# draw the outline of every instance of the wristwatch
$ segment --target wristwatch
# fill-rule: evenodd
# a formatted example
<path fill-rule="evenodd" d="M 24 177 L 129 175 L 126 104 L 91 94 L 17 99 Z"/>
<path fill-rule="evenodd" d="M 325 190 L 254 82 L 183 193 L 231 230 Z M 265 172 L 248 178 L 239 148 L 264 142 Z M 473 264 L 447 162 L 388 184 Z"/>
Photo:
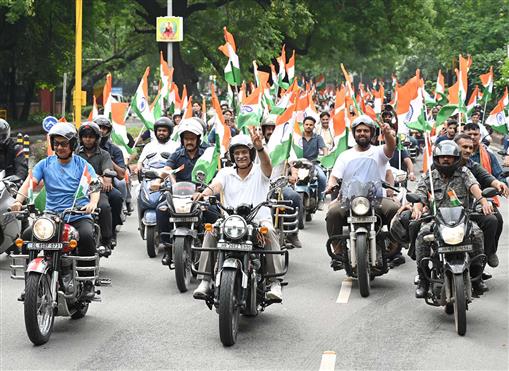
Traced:
<path fill-rule="evenodd" d="M 259 152 L 262 152 L 264 149 L 264 147 L 259 148 L 261 149 L 255 149 Z"/>

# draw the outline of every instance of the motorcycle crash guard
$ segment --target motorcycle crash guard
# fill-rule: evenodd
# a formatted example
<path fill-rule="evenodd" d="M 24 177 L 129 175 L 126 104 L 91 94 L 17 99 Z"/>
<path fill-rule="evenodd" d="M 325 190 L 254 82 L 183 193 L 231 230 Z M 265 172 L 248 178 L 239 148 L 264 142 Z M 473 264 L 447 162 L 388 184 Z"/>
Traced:
<path fill-rule="evenodd" d="M 46 272 L 48 268 L 48 262 L 43 257 L 39 257 L 32 260 L 27 267 L 26 272 L 26 273 L 33 272 L 41 273 L 42 274 Z"/>
<path fill-rule="evenodd" d="M 237 259 L 233 258 L 229 258 L 224 261 L 220 271 L 218 273 L 216 279 L 216 287 L 220 286 L 222 272 L 226 269 L 235 270 L 237 270 L 242 273 L 242 288 L 246 289 L 247 287 L 248 281 L 248 277 L 244 272 L 242 269 L 242 263 Z"/>
<path fill-rule="evenodd" d="M 455 263 L 446 261 L 445 264 L 445 271 L 449 271 L 453 274 L 458 275 L 456 274 L 461 274 L 469 268 L 470 263 L 466 260 L 462 261 L 456 261 Z"/>
<path fill-rule="evenodd" d="M 145 212 L 142 220 L 144 225 L 149 226 L 155 226 L 157 223 L 156 211 L 154 210 L 146 210 Z"/>

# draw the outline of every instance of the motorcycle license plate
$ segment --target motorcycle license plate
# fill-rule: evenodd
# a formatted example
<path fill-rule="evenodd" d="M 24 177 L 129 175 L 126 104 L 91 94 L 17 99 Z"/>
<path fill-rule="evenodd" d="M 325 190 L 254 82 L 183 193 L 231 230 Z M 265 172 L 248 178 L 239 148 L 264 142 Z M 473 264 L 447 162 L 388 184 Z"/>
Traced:
<path fill-rule="evenodd" d="M 200 218 L 196 217 L 171 217 L 170 216 L 169 221 L 174 223 L 185 222 L 198 222 Z"/>
<path fill-rule="evenodd" d="M 472 251 L 472 245 L 459 245 L 455 246 L 440 246 L 438 249 L 438 253 L 451 253 L 468 252 Z"/>
<path fill-rule="evenodd" d="M 218 249 L 223 250 L 245 251 L 250 251 L 254 248 L 249 244 L 235 243 L 218 242 L 217 247 Z"/>
<path fill-rule="evenodd" d="M 30 250 L 61 250 L 63 247 L 63 243 L 50 243 L 34 242 L 30 242 L 28 243 L 27 244 L 27 248 Z"/>
<path fill-rule="evenodd" d="M 348 223 L 373 223 L 377 221 L 377 217 L 375 216 L 367 216 L 363 217 L 348 217 L 347 220 Z"/>

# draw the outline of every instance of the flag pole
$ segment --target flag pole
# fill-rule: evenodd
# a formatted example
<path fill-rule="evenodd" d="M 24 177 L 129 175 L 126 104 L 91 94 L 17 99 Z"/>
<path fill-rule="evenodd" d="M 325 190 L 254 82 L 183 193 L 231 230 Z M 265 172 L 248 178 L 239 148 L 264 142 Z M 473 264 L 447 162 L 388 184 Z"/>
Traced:
<path fill-rule="evenodd" d="M 433 209 L 433 213 L 436 214 L 436 204 L 434 199 L 435 197 L 433 182 L 431 166 L 433 164 L 430 162 L 432 159 L 432 155 L 430 159 L 428 148 L 430 140 L 428 137 L 429 133 L 425 132 L 424 134 L 425 140 L 425 154 L 427 157 L 428 170 L 430 182 L 430 186 L 431 194 Z"/>

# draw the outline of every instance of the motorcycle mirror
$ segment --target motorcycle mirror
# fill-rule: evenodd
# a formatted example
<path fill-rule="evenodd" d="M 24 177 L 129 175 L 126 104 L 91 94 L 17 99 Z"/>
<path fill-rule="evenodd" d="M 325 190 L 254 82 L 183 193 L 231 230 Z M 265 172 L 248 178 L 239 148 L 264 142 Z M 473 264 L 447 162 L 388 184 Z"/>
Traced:
<path fill-rule="evenodd" d="M 150 159 L 154 157 L 154 155 L 155 157 L 157 153 L 155 152 L 149 154 L 145 157 L 148 159 Z M 162 157 L 162 154 L 161 155 Z"/>
<path fill-rule="evenodd" d="M 159 174 L 158 176 L 157 172 L 150 170 L 143 172 L 143 176 L 148 179 L 155 179 L 159 178 Z"/>
<path fill-rule="evenodd" d="M 169 158 L 171 154 L 168 152 L 163 152 L 160 154 L 164 159 L 168 159 Z"/>
<path fill-rule="evenodd" d="M 209 196 L 208 200 L 210 205 L 217 205 L 217 200 L 216 196 L 215 196 L 211 195 L 213 196 Z"/>
<path fill-rule="evenodd" d="M 492 187 L 488 187 L 482 191 L 482 196 L 486 198 L 490 198 L 495 196 L 498 195 L 498 191 L 496 189 Z"/>
<path fill-rule="evenodd" d="M 406 198 L 407 201 L 411 203 L 416 203 L 421 202 L 421 200 L 419 196 L 417 194 L 413 193 L 407 193 Z"/>
<path fill-rule="evenodd" d="M 201 183 L 203 183 L 205 180 L 205 173 L 202 171 L 197 171 L 195 176 L 197 181 Z"/>

